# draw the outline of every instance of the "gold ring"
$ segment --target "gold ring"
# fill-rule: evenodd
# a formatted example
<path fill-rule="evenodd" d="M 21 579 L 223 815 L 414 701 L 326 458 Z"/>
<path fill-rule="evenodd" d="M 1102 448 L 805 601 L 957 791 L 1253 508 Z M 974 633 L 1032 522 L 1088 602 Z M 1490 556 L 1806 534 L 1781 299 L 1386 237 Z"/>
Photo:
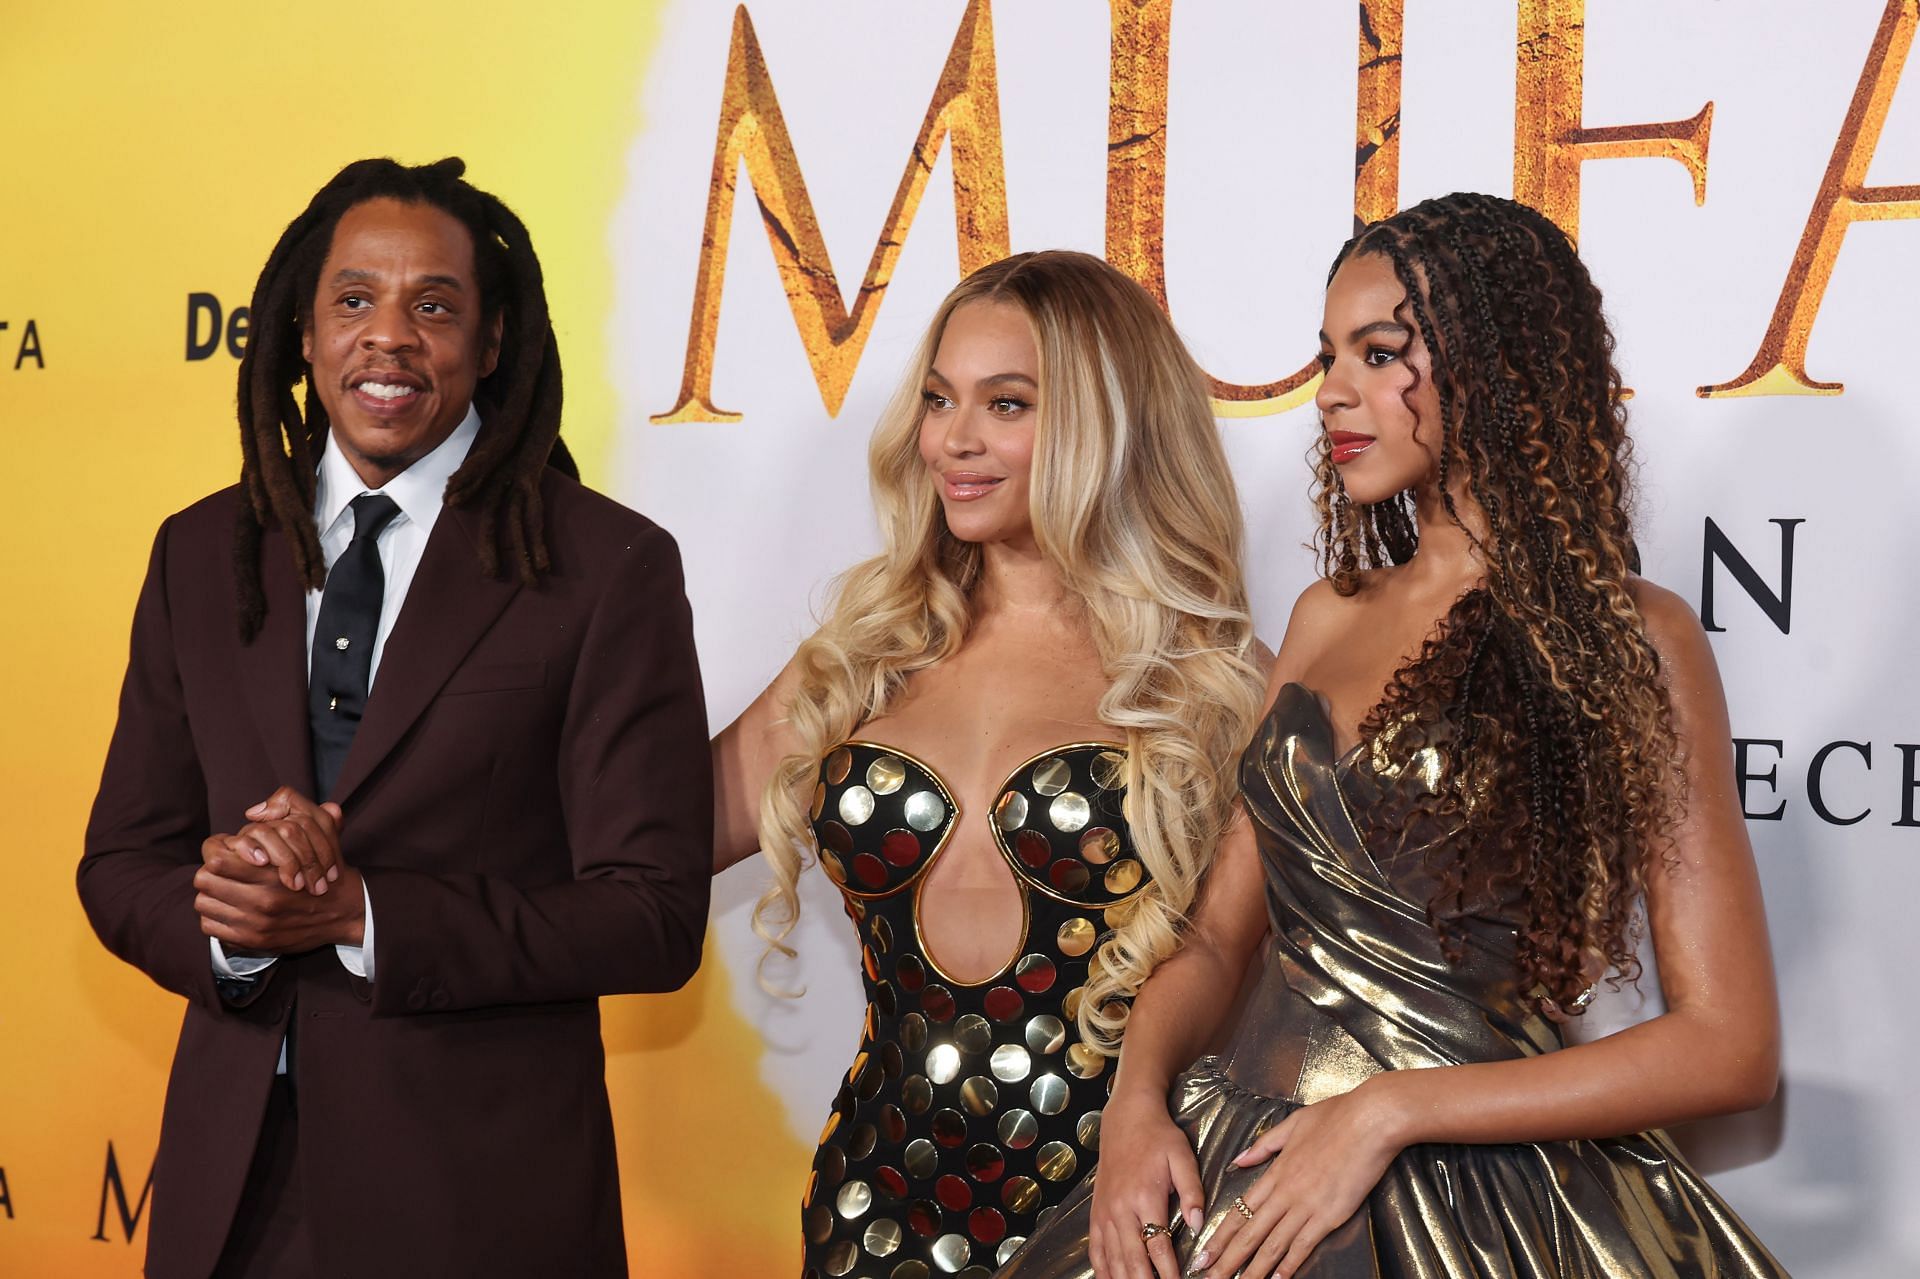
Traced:
<path fill-rule="evenodd" d="M 1242 1196 L 1236 1195 L 1231 1202 L 1230 1207 L 1248 1221 L 1252 1221 L 1255 1215 L 1253 1211 L 1247 1204 Z"/>
<path fill-rule="evenodd" d="M 1150 1222 L 1142 1224 L 1140 1234 L 1143 1243 L 1149 1243 L 1154 1239 L 1168 1233 L 1167 1228 L 1162 1225 Z"/>

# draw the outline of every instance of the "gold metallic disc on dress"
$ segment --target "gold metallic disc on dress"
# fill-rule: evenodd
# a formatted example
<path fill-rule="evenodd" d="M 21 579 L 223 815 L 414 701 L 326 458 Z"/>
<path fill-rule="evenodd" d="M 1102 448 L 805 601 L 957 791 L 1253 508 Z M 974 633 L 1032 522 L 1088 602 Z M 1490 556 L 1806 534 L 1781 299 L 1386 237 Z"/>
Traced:
<path fill-rule="evenodd" d="M 989 1143 L 982 1142 L 970 1147 L 966 1154 L 965 1161 L 969 1174 L 974 1180 L 985 1183 L 995 1181 L 1003 1174 L 1006 1158 L 999 1148 Z"/>
<path fill-rule="evenodd" d="M 1024 1079 L 1032 1068 L 1028 1050 L 1018 1044 L 1008 1044 L 996 1048 L 990 1057 L 990 1067 L 994 1076 L 1003 1082 L 1013 1083 Z"/>
<path fill-rule="evenodd" d="M 872 1195 L 870 1186 L 864 1180 L 852 1180 L 841 1187 L 835 1198 L 836 1209 L 843 1219 L 853 1220 L 865 1214 L 871 1206 Z"/>
<path fill-rule="evenodd" d="M 1076 1138 L 1083 1147 L 1090 1151 L 1098 1151 L 1102 1117 L 1102 1111 L 1096 1110 L 1083 1114 L 1076 1123 Z"/>
<path fill-rule="evenodd" d="M 826 784 L 817 782 L 810 808 L 810 820 L 818 820 L 824 810 L 826 794 Z"/>
<path fill-rule="evenodd" d="M 892 928 L 885 917 L 876 915 L 870 924 L 870 933 L 882 953 L 891 950 L 893 943 Z"/>
<path fill-rule="evenodd" d="M 895 1042 L 888 1042 L 880 1047 L 880 1059 L 885 1076 L 890 1079 L 899 1078 L 904 1068 L 904 1057 L 900 1045 Z"/>
<path fill-rule="evenodd" d="M 1065 1042 L 1066 1032 L 1064 1025 L 1060 1019 L 1051 1015 L 1039 1015 L 1030 1020 L 1025 1029 L 1025 1042 L 1032 1052 L 1043 1055 L 1058 1052 Z"/>
<path fill-rule="evenodd" d="M 1042 1146 L 1036 1154 L 1036 1167 L 1042 1177 L 1048 1180 L 1058 1182 L 1070 1179 L 1077 1169 L 1077 1154 L 1067 1143 L 1055 1141 Z"/>
<path fill-rule="evenodd" d="M 858 1260 L 858 1248 L 853 1240 L 838 1240 L 829 1247 L 823 1262 L 825 1273 L 833 1279 L 838 1279 L 849 1274 Z"/>
<path fill-rule="evenodd" d="M 947 811 L 944 801 L 933 790 L 915 792 L 906 799 L 904 806 L 904 814 L 907 825 L 920 832 L 930 832 L 939 827 L 946 817 Z"/>
<path fill-rule="evenodd" d="M 1064 1016 L 1069 1022 L 1077 1019 L 1080 1004 L 1084 995 L 1084 987 L 1077 987 L 1065 996 L 1062 1003 L 1062 1011 Z"/>
<path fill-rule="evenodd" d="M 1111 929 L 1118 929 L 1123 927 L 1135 917 L 1140 909 L 1141 897 L 1133 897 L 1106 907 L 1103 916 L 1105 924 Z"/>
<path fill-rule="evenodd" d="M 904 1140 L 906 1131 L 906 1122 L 904 1114 L 899 1107 L 889 1103 L 883 1106 L 880 1113 L 879 1126 L 880 1131 L 890 1145 Z"/>
<path fill-rule="evenodd" d="M 1009 1236 L 1000 1243 L 995 1253 L 995 1264 L 1004 1267 L 1013 1256 L 1026 1241 L 1026 1236 Z"/>
<path fill-rule="evenodd" d="M 932 1142 L 924 1138 L 919 1138 L 909 1143 L 904 1153 L 904 1160 L 907 1172 L 916 1179 L 923 1180 L 932 1177 L 937 1169 L 938 1151 Z"/>
<path fill-rule="evenodd" d="M 832 1212 L 825 1203 L 811 1205 L 803 1214 L 803 1231 L 808 1242 L 818 1245 L 826 1242 L 831 1236 L 833 1225 Z"/>
<path fill-rule="evenodd" d="M 826 764 L 826 772 L 827 780 L 830 784 L 837 785 L 844 781 L 850 772 L 852 761 L 852 751 L 843 746 L 831 753 Z"/>
<path fill-rule="evenodd" d="M 943 1108 L 932 1115 L 930 1127 L 934 1140 L 938 1145 L 951 1148 L 963 1144 L 966 1138 L 967 1126 L 965 1117 L 955 1109 Z"/>
<path fill-rule="evenodd" d="M 1025 825 L 1028 813 L 1028 802 L 1026 796 L 1017 790 L 1007 790 L 995 805 L 995 819 L 1001 830 L 1008 832 L 1016 830 Z"/>
<path fill-rule="evenodd" d="M 903 989 L 910 993 L 919 992 L 925 984 L 925 969 L 920 959 L 912 953 L 905 953 L 896 961 L 895 978 Z"/>
<path fill-rule="evenodd" d="M 987 1077 L 975 1075 L 965 1080 L 960 1089 L 960 1099 L 963 1107 L 970 1113 L 977 1116 L 989 1115 L 997 1105 L 998 1093 L 996 1085 Z"/>
<path fill-rule="evenodd" d="M 918 1053 L 924 1049 L 927 1037 L 927 1025 L 925 1020 L 919 1013 L 909 1013 L 901 1020 L 900 1041 L 907 1052 Z"/>
<path fill-rule="evenodd" d="M 1064 833 L 1071 833 L 1082 829 L 1091 817 L 1091 808 L 1087 800 L 1077 792 L 1067 791 L 1057 796 L 1049 807 L 1049 818 L 1055 828 Z M 846 800 L 843 794 L 841 809 L 844 816 L 846 809 Z"/>
<path fill-rule="evenodd" d="M 973 1054 L 983 1053 L 992 1045 L 992 1031 L 987 1019 L 972 1013 L 961 1016 L 955 1023 L 954 1032 L 956 1044 L 963 1053 Z"/>
<path fill-rule="evenodd" d="M 1100 826 L 1088 829 L 1081 836 L 1079 846 L 1080 856 L 1093 865 L 1105 865 L 1121 853 L 1122 845 L 1119 836 L 1111 828 Z"/>
<path fill-rule="evenodd" d="M 849 1137 L 848 1152 L 850 1159 L 863 1160 L 872 1154 L 876 1144 L 878 1135 L 875 1126 L 869 1123 L 860 1123 L 855 1126 Z"/>
<path fill-rule="evenodd" d="M 926 1264 L 917 1260 L 908 1260 L 898 1264 L 892 1272 L 889 1279 L 930 1279 L 930 1272 Z"/>
<path fill-rule="evenodd" d="M 821 1132 L 819 1143 L 823 1149 L 817 1152 L 817 1159 L 826 1156 L 826 1145 L 838 1129 L 842 1120 L 842 1113 L 837 1109 L 830 1112 Z M 843 1161 L 840 1175 L 844 1175 L 844 1157 L 836 1147 L 833 1152 Z M 834 1184 L 838 1184 L 839 1176 L 834 1177 Z"/>
<path fill-rule="evenodd" d="M 1066 1059 L 1067 1070 L 1078 1078 L 1088 1079 L 1097 1077 L 1105 1071 L 1108 1059 L 1090 1045 L 1079 1043 L 1067 1048 Z"/>
<path fill-rule="evenodd" d="M 976 1265 L 970 1266 L 960 1272 L 958 1279 L 992 1279 L 992 1270 L 985 1266 Z M 982 1239 L 983 1243 L 988 1242 Z"/>
<path fill-rule="evenodd" d="M 1140 862 L 1130 857 L 1115 863 L 1108 868 L 1104 877 L 1104 884 L 1108 891 L 1117 894 L 1124 894 L 1130 892 L 1139 885 L 1143 877 L 1143 868 Z"/>
<path fill-rule="evenodd" d="M 926 1060 L 926 1074 L 934 1084 L 946 1084 L 959 1076 L 961 1057 L 959 1049 L 951 1043 L 943 1043 L 935 1046 L 928 1052 Z"/>
<path fill-rule="evenodd" d="M 1050 1116 L 1062 1113 L 1068 1105 L 1070 1093 L 1067 1083 L 1057 1075 L 1045 1074 L 1034 1079 L 1030 1089 L 1032 1108 L 1040 1114 Z"/>
<path fill-rule="evenodd" d="M 1038 1122 L 1032 1113 L 1024 1109 L 1014 1109 L 1003 1114 L 997 1125 L 997 1135 L 1002 1145 L 1014 1150 L 1022 1150 L 1032 1145 L 1038 1136 Z"/>
<path fill-rule="evenodd" d="M 1124 785 L 1126 757 L 1119 752 L 1107 750 L 1097 754 L 1091 762 L 1090 769 L 1096 785 L 1105 790 L 1118 790 Z"/>
<path fill-rule="evenodd" d="M 872 816 L 875 806 L 874 794 L 863 786 L 855 785 L 843 791 L 838 802 L 837 811 L 848 826 L 858 826 L 864 823 Z"/>
<path fill-rule="evenodd" d="M 820 863 L 830 879 L 837 885 L 845 886 L 847 876 L 843 865 L 838 856 L 832 852 L 823 850 L 820 854 Z"/>
<path fill-rule="evenodd" d="M 1097 931 L 1091 921 L 1081 916 L 1066 921 L 1058 928 L 1056 939 L 1059 950 L 1067 957 L 1078 957 L 1087 953 L 1093 946 L 1097 937 Z"/>
<path fill-rule="evenodd" d="M 1084 862 L 1064 858 L 1053 863 L 1049 870 L 1049 879 L 1055 889 L 1061 893 L 1069 895 L 1077 895 L 1085 889 L 1089 881 L 1090 871 Z"/>
<path fill-rule="evenodd" d="M 829 819 L 819 824 L 818 833 L 819 842 L 825 849 L 830 849 L 843 857 L 853 854 L 853 839 L 847 827 L 836 821 Z"/>
<path fill-rule="evenodd" d="M 1023 1176 L 1015 1176 L 1006 1182 L 1002 1191 L 1002 1202 L 1011 1211 L 1022 1214 L 1031 1212 L 1041 1200 L 1040 1186 L 1033 1179 Z"/>
<path fill-rule="evenodd" d="M 1035 792 L 1046 797 L 1059 796 L 1072 782 L 1071 766 L 1065 759 L 1055 756 L 1043 761 L 1034 768 L 1032 776 L 1032 785 Z"/>
<path fill-rule="evenodd" d="M 908 1113 L 916 1115 L 923 1114 L 930 1107 L 932 1099 L 932 1087 L 924 1075 L 914 1074 L 903 1080 L 901 1090 L 902 1104 Z"/>
<path fill-rule="evenodd" d="M 902 1240 L 903 1232 L 899 1224 L 891 1219 L 882 1218 L 872 1221 L 867 1227 L 863 1236 L 863 1244 L 868 1253 L 879 1258 L 887 1257 L 897 1250 Z"/>
<path fill-rule="evenodd" d="M 906 776 L 906 769 L 902 760 L 892 755 L 881 755 L 869 765 L 866 774 L 867 787 L 876 795 L 889 795 L 900 789 Z"/>
<path fill-rule="evenodd" d="M 971 1254 L 971 1243 L 963 1236 L 956 1233 L 948 1233 L 935 1240 L 930 1249 L 930 1253 L 936 1266 L 943 1273 L 958 1274 L 966 1264 Z"/>

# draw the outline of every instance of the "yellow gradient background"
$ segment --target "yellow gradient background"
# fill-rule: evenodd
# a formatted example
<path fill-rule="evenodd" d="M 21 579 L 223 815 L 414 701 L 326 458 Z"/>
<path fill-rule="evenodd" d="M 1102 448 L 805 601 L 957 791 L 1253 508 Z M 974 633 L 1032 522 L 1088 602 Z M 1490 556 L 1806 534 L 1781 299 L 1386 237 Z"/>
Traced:
<path fill-rule="evenodd" d="M 614 299 L 606 229 L 620 191 L 659 14 L 646 2 L 511 6 L 428 0 L 374 10 L 208 3 L 187 7 L 75 1 L 12 7 L 0 59 L 9 108 L 5 194 L 0 200 L 0 428 L 5 432 L 9 522 L 0 541 L 0 589 L 6 600 L 0 842 L 0 1156 L 14 1217 L 0 1210 L 0 1275 L 119 1276 L 138 1274 L 146 1223 L 128 1244 L 108 1204 L 108 1243 L 93 1241 L 109 1139 L 133 1197 L 148 1176 L 181 1003 L 98 946 L 73 894 L 73 865 L 112 723 L 133 601 L 157 522 L 238 475 L 232 357 L 185 361 L 186 295 L 201 290 L 244 306 L 272 240 L 342 163 L 381 153 L 412 163 L 461 154 L 474 182 L 504 197 L 531 227 L 544 264 L 566 370 L 566 435 L 590 480 L 605 474 L 614 410 L 605 323 Z M 609 1073 L 620 1140 L 633 1274 L 784 1274 L 797 1258 L 796 1206 L 810 1153 L 791 1137 L 758 1077 L 759 1039 L 732 1009 L 711 952 L 707 971 L 679 996 L 605 1002 Z M 46 368 L 12 367 L 28 319 L 37 322 Z"/>

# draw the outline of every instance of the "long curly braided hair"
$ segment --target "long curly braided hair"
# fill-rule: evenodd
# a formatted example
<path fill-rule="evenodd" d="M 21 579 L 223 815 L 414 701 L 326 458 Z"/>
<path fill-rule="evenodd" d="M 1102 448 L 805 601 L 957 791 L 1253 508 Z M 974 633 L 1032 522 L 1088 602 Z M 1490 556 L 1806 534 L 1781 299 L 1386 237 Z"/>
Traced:
<path fill-rule="evenodd" d="M 1362 731 L 1393 751 L 1411 753 L 1430 735 L 1382 730 L 1407 724 L 1448 725 L 1450 766 L 1426 810 L 1462 825 L 1462 836 L 1438 843 L 1440 887 L 1428 909 L 1457 960 L 1457 920 L 1487 894 L 1525 905 L 1517 957 L 1523 983 L 1551 1016 L 1577 1014 L 1604 970 L 1635 976 L 1636 904 L 1648 870 L 1665 852 L 1684 795 L 1668 693 L 1628 581 L 1639 562 L 1629 522 L 1630 445 L 1614 349 L 1600 294 L 1566 235 L 1538 211 L 1496 196 L 1456 193 L 1416 205 L 1365 228 L 1341 249 L 1334 271 L 1352 254 L 1382 254 L 1407 292 L 1402 306 L 1428 347 L 1442 423 L 1437 482 L 1449 518 L 1473 535 L 1486 570 L 1483 584 L 1466 593 L 1416 656 L 1397 671 Z M 1348 500 L 1323 435 L 1316 463 L 1317 548 L 1322 572 L 1342 595 L 1355 593 L 1365 569 L 1407 562 L 1419 544 L 1411 491 L 1363 508 Z M 1465 493 L 1484 518 L 1484 536 L 1460 518 L 1455 492 Z"/>
<path fill-rule="evenodd" d="M 237 521 L 234 562 L 241 639 L 256 636 L 267 613 L 259 557 L 264 530 L 276 523 L 286 531 L 300 579 L 310 590 L 323 587 L 326 569 L 313 516 L 317 463 L 331 425 L 302 354 L 302 339 L 335 228 L 348 209 L 382 197 L 439 208 L 465 225 L 474 243 L 476 276 L 486 319 L 503 313 L 501 348 L 496 368 L 476 387 L 476 398 L 487 403 L 487 426 L 447 485 L 446 502 L 476 509 L 494 532 L 479 548 L 482 571 L 497 577 L 509 563 L 528 584 L 550 569 L 539 489 L 541 470 L 549 464 L 577 479 L 578 471 L 559 436 L 562 400 L 561 369 L 538 260 L 525 227 L 502 201 L 464 181 L 464 161 L 453 157 L 411 168 L 389 159 L 365 159 L 346 166 L 318 192 L 277 241 L 253 291 L 248 344 L 237 375 L 244 501 Z"/>

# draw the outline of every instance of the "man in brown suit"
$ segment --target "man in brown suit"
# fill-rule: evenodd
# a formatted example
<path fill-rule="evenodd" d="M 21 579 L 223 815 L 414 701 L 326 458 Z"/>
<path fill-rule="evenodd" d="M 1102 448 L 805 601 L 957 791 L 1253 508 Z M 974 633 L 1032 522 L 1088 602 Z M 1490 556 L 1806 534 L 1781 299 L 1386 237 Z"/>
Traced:
<path fill-rule="evenodd" d="M 675 543 L 646 519 L 579 486 L 558 439 L 561 379 L 537 263 L 520 222 L 450 160 L 417 168 L 367 160 L 345 168 L 286 231 L 261 275 L 240 382 L 243 479 L 164 522 L 135 613 L 129 671 L 78 878 L 84 907 L 105 945 L 189 1002 L 165 1102 L 147 1261 L 149 1276 L 626 1275 L 621 1213 L 596 997 L 679 987 L 697 967 L 708 899 L 712 793 L 703 703 Z"/>

